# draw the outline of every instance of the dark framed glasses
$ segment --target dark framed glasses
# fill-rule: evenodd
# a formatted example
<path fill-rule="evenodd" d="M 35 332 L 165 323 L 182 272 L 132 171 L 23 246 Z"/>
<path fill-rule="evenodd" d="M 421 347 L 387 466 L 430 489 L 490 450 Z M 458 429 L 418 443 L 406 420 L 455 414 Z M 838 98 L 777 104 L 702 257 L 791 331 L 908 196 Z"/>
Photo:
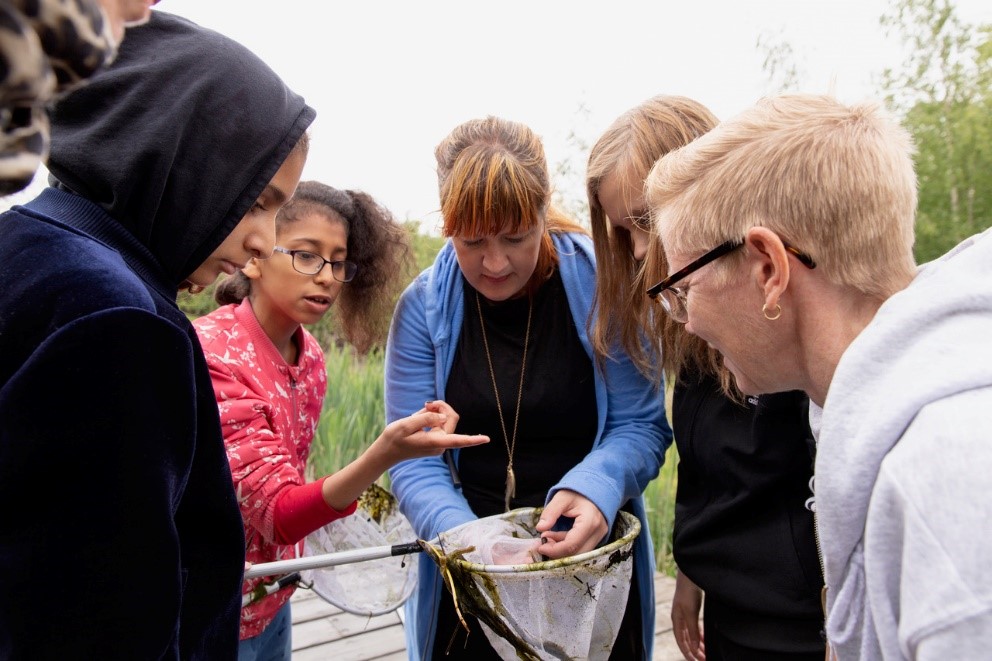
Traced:
<path fill-rule="evenodd" d="M 713 261 L 736 250 L 744 245 L 744 239 L 733 239 L 725 242 L 704 254 L 680 270 L 649 288 L 646 293 L 652 299 L 658 301 L 666 312 L 676 321 L 680 323 L 686 323 L 688 319 L 687 302 L 687 292 L 682 288 L 673 286 L 679 281 Z M 783 245 L 787 251 L 793 255 L 807 268 L 812 269 L 816 267 L 815 261 L 808 255 L 783 241 Z"/>
<path fill-rule="evenodd" d="M 351 281 L 357 273 L 357 265 L 349 261 L 335 261 L 327 260 L 315 253 L 304 250 L 289 250 L 277 246 L 273 248 L 274 251 L 291 256 L 293 269 L 304 275 L 317 275 L 326 265 L 330 265 L 332 276 L 335 280 L 345 283 Z"/>

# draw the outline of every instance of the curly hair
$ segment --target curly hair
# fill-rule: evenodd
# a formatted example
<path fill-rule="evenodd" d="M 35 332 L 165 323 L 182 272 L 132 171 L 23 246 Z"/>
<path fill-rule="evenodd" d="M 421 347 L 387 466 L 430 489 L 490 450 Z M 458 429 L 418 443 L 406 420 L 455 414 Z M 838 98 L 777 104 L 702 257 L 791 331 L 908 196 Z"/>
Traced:
<path fill-rule="evenodd" d="M 276 217 L 276 231 L 310 213 L 321 213 L 331 222 L 343 222 L 347 233 L 347 258 L 358 266 L 356 276 L 342 288 L 335 305 L 339 312 L 335 318 L 343 337 L 360 353 L 366 352 L 385 338 L 395 297 L 404 283 L 403 279 L 411 270 L 411 257 L 406 230 L 396 222 L 391 213 L 365 192 L 353 190 L 340 190 L 316 181 L 304 181 L 299 184 L 295 194 L 280 210 Z M 239 272 L 216 287 L 215 298 L 219 304 L 238 303 L 251 293 L 251 282 L 243 273 Z"/>

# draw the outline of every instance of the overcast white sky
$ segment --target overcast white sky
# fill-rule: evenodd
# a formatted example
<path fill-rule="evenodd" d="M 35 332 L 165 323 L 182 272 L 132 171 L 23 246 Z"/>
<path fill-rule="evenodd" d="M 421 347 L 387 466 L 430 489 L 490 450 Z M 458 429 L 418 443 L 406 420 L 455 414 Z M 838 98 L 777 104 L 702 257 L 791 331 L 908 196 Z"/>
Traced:
<path fill-rule="evenodd" d="M 883 35 L 878 19 L 893 0 L 617 0 L 594 2 L 559 0 L 332 2 L 325 0 L 238 1 L 234 0 L 161 0 L 156 9 L 179 14 L 233 37 L 256 52 L 319 112 L 311 129 L 312 145 L 304 176 L 338 187 L 364 189 L 402 218 L 424 219 L 428 228 L 436 226 L 438 201 L 432 149 L 456 124 L 491 113 L 524 122 L 543 137 L 550 165 L 572 158 L 576 176 L 559 184 L 570 197 L 580 196 L 585 164 L 570 133 L 590 145 L 618 114 L 658 93 L 690 95 L 710 107 L 721 120 L 737 113 L 774 89 L 762 67 L 764 52 L 756 46 L 759 34 L 792 44 L 803 92 L 831 92 L 847 102 L 875 96 L 878 76 L 886 66 L 897 66 L 904 57 L 900 43 Z M 992 1 L 957 0 L 959 17 L 970 23 L 992 23 Z"/>

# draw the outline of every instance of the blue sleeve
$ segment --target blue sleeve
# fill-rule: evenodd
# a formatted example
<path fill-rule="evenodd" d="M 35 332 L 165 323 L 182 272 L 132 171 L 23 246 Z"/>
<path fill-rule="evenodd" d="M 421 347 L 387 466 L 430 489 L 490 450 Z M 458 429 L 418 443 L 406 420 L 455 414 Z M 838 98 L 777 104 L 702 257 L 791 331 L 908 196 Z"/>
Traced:
<path fill-rule="evenodd" d="M 611 527 L 617 512 L 625 503 L 640 496 L 650 481 L 657 476 L 664 461 L 665 452 L 672 441 L 672 432 L 666 418 L 663 387 L 657 388 L 639 372 L 627 354 L 618 347 L 603 362 L 603 371 L 596 374 L 597 407 L 603 427 L 594 449 L 549 492 L 548 500 L 561 488 L 575 491 L 595 503 Z M 591 356 L 592 350 L 586 330 L 594 304 L 595 276 L 595 258 L 588 237 L 566 235 L 558 238 L 562 274 L 576 326 L 583 344 Z"/>
<path fill-rule="evenodd" d="M 549 499 L 558 489 L 568 489 L 581 494 L 595 503 L 612 527 L 617 511 L 628 501 L 640 496 L 650 481 L 657 476 L 664 461 L 665 453 L 673 438 L 665 414 L 663 391 L 659 391 L 639 373 L 625 354 L 618 354 L 618 358 L 605 362 L 605 388 L 597 388 L 597 397 L 606 397 L 606 421 L 600 441 L 584 459 L 564 476 L 548 495 Z"/>
<path fill-rule="evenodd" d="M 385 369 L 385 406 L 387 423 L 409 415 L 424 407 L 425 402 L 444 397 L 437 387 L 438 357 L 428 327 L 422 288 L 425 282 L 420 278 L 410 285 L 401 297 L 394 314 L 387 345 Z M 411 523 L 418 536 L 424 539 L 431 539 L 441 532 L 476 518 L 462 494 L 454 487 L 448 468 L 442 457 L 429 457 L 409 460 L 397 464 L 389 471 L 392 489 L 399 501 L 401 510 Z"/>

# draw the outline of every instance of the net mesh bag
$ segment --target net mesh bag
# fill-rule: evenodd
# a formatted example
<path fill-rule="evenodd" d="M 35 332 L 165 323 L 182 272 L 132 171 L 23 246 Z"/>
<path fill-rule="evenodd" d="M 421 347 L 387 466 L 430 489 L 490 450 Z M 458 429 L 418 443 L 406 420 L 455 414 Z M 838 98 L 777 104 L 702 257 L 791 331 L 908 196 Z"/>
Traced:
<path fill-rule="evenodd" d="M 350 613 L 365 616 L 374 616 L 391 612 L 404 603 L 414 590 L 417 578 L 417 563 L 404 556 L 371 560 L 304 571 L 303 580 L 310 582 L 315 593 L 326 601 Z M 305 555 L 315 555 L 407 543 L 417 539 L 410 522 L 400 513 L 395 496 L 374 483 L 360 496 L 355 514 L 334 521 L 306 537 Z"/>
<path fill-rule="evenodd" d="M 542 561 L 533 549 L 541 543 L 536 527 L 541 509 L 525 508 L 500 515 L 476 520 L 442 533 L 434 540 L 425 544 L 425 549 L 437 564 L 460 613 L 470 613 L 477 617 L 488 640 L 503 659 L 607 659 L 617 636 L 625 609 L 633 567 L 633 543 L 641 528 L 639 519 L 628 513 L 620 511 L 606 544 L 592 551 L 561 559 Z"/>

